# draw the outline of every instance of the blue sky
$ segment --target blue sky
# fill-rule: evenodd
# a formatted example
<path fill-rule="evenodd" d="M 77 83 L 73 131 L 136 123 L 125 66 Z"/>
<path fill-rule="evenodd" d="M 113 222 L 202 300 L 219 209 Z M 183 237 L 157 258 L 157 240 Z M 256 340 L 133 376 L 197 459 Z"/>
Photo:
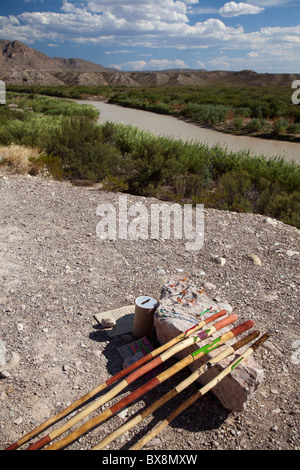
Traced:
<path fill-rule="evenodd" d="M 257 72 L 278 73 L 300 73 L 300 0 L 247 0 L 241 1 L 208 0 L 7 0 L 0 0 L 0 39 L 18 40 L 53 57 L 80 58 L 93 61 L 106 67 L 114 67 L 120 70 L 160 70 L 172 68 L 185 68 L 215 70 L 236 70 L 251 69 Z"/>

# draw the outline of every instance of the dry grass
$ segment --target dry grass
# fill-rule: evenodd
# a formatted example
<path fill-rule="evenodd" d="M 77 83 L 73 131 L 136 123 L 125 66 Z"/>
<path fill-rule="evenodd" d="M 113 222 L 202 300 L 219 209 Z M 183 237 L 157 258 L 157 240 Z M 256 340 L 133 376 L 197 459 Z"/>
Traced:
<path fill-rule="evenodd" d="M 35 175 L 39 174 L 41 170 L 40 166 L 37 163 L 38 158 L 41 156 L 41 150 L 37 148 L 31 148 L 24 146 L 12 144 L 8 146 L 0 146 L 0 165 L 6 169 L 10 173 L 26 175 L 26 174 Z"/>

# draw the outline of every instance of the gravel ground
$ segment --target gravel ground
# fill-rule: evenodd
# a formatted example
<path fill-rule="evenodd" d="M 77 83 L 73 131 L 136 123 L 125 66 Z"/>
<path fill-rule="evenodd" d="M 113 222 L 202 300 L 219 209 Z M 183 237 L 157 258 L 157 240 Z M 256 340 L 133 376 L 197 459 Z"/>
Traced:
<path fill-rule="evenodd" d="M 111 339 L 93 316 L 99 312 L 134 303 L 135 297 L 146 294 L 158 298 L 163 285 L 171 279 L 188 274 L 200 284 L 210 282 L 216 286 L 215 294 L 230 303 L 242 321 L 252 319 L 261 333 L 271 331 L 271 338 L 254 356 L 265 372 L 264 381 L 242 412 L 230 412 L 222 407 L 212 393 L 207 394 L 176 419 L 147 445 L 147 450 L 299 450 L 299 382 L 300 342 L 299 319 L 300 243 L 299 230 L 262 216 L 205 209 L 205 243 L 200 251 L 186 251 L 184 240 L 100 240 L 95 231 L 100 218 L 95 214 L 99 204 L 110 203 L 116 207 L 120 194 L 103 192 L 94 187 L 80 187 L 33 177 L 3 174 L 0 178 L 0 278 L 1 282 L 0 301 L 1 322 L 0 341 L 0 449 L 4 448 L 114 374 L 122 369 L 122 360 L 116 349 L 132 339 L 127 335 Z M 126 409 L 68 446 L 68 450 L 88 450 L 139 410 L 151 403 L 189 374 L 185 370 L 147 394 Z M 109 449 L 127 449 L 199 387 L 195 384 L 137 426 L 110 444 Z M 157 200 L 128 196 L 128 205 L 138 201 L 147 206 Z M 261 262 L 258 266 L 248 257 L 250 253 L 257 255 Z M 227 261 L 223 266 L 214 261 L 221 257 Z M 151 339 L 153 346 L 158 346 L 155 334 Z M 121 396 L 130 392 L 130 387 Z"/>

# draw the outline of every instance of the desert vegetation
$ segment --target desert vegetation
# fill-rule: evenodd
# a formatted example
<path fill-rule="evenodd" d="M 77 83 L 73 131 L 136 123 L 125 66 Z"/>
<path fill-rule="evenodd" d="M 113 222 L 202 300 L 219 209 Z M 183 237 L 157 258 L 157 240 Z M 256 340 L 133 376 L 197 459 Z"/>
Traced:
<path fill-rule="evenodd" d="M 253 135 L 259 137 L 295 141 L 300 141 L 300 108 L 291 102 L 291 88 L 283 86 L 214 86 L 210 85 L 203 87 L 173 87 L 151 86 L 144 87 L 106 86 L 101 87 L 75 86 L 56 86 L 51 87 L 33 86 L 9 86 L 8 90 L 30 93 L 37 93 L 64 98 L 83 99 L 92 97 L 128 107 L 164 114 L 172 115 L 200 125 L 207 125 L 220 131 L 240 135 Z"/>
<path fill-rule="evenodd" d="M 0 160 L 2 165 L 7 165 L 16 171 L 34 174 L 42 172 L 52 178 L 70 180 L 79 184 L 101 183 L 104 190 L 129 192 L 136 195 L 150 196 L 182 203 L 188 202 L 201 203 L 208 207 L 231 211 L 257 213 L 272 217 L 294 226 L 300 228 L 300 166 L 295 163 L 290 163 L 278 158 L 267 159 L 263 156 L 254 157 L 244 152 L 230 152 L 218 147 L 210 148 L 204 145 L 184 142 L 156 136 L 131 126 L 117 125 L 111 123 L 97 124 L 98 113 L 93 106 L 79 105 L 69 100 L 38 95 L 34 93 L 15 93 L 8 92 L 8 104 L 0 106 Z M 219 105 L 220 114 L 227 112 L 225 103 Z"/>

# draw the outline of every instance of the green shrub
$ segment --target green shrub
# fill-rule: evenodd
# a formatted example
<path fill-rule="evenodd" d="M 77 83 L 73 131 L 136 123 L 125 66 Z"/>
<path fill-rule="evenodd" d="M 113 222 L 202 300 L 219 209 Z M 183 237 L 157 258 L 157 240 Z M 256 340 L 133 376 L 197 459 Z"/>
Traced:
<path fill-rule="evenodd" d="M 61 157 L 64 174 L 71 178 L 81 178 L 90 180 L 95 182 L 101 180 L 111 173 L 117 172 L 121 162 L 120 155 L 116 148 L 107 143 L 103 142 L 100 126 L 94 124 L 91 120 L 84 117 L 76 117 L 66 118 L 62 118 L 61 127 L 50 132 L 45 142 L 45 148 L 48 153 Z"/>
<path fill-rule="evenodd" d="M 233 126 L 236 131 L 240 131 L 243 127 L 244 123 L 244 119 L 241 117 L 237 116 L 237 118 L 236 116 L 233 122 Z"/>
<path fill-rule="evenodd" d="M 262 123 L 260 119 L 258 118 L 252 118 L 250 122 L 248 123 L 247 127 L 250 132 L 257 132 L 262 129 Z"/>
<path fill-rule="evenodd" d="M 300 123 L 293 123 L 288 127 L 287 131 L 292 134 L 299 134 L 300 132 Z"/>
<path fill-rule="evenodd" d="M 276 135 L 281 134 L 283 134 L 287 132 L 287 129 L 289 125 L 288 121 L 280 117 L 274 124 L 273 128 L 274 132 Z"/>

